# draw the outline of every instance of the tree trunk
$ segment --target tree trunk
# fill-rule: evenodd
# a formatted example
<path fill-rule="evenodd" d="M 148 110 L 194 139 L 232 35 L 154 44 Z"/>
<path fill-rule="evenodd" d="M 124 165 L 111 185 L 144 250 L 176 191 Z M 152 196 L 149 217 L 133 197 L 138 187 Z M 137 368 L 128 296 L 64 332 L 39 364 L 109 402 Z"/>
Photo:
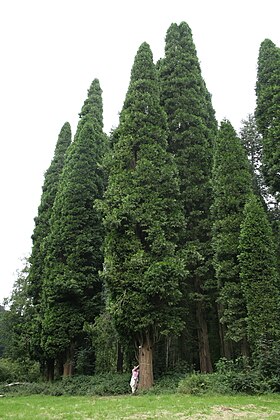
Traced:
<path fill-rule="evenodd" d="M 63 362 L 62 358 L 58 358 L 56 361 L 55 366 L 55 374 L 57 377 L 61 377 L 63 374 L 64 369 Z"/>
<path fill-rule="evenodd" d="M 165 345 L 166 349 L 165 356 L 165 369 L 167 370 L 169 368 L 170 360 L 170 356 L 171 340 L 171 336 L 167 336 L 166 339 Z"/>
<path fill-rule="evenodd" d="M 71 376 L 73 375 L 74 367 L 74 345 L 72 344 L 70 344 L 70 346 L 68 350 L 66 352 L 66 361 L 64 362 L 63 369 L 63 377 Z"/>
<path fill-rule="evenodd" d="M 249 357 L 250 353 L 249 346 L 248 342 L 246 338 L 244 338 L 241 340 L 240 347 L 241 355 L 247 357 Z"/>
<path fill-rule="evenodd" d="M 202 302 L 198 301 L 196 304 L 196 314 L 198 329 L 197 327 L 198 337 L 199 354 L 200 366 L 200 371 L 204 373 L 212 373 L 213 369 L 210 354 L 210 349 L 208 335 L 208 329 L 207 324 L 205 318 L 205 314 Z"/>
<path fill-rule="evenodd" d="M 54 360 L 52 359 L 48 359 L 46 363 L 46 380 L 49 381 L 53 381 L 54 379 Z"/>
<path fill-rule="evenodd" d="M 233 352 L 232 347 L 232 343 L 227 339 L 226 338 L 226 326 L 220 322 L 223 310 L 221 305 L 218 305 L 219 328 L 220 341 L 221 345 L 221 356 L 231 360 Z"/>
<path fill-rule="evenodd" d="M 143 344 L 139 348 L 139 355 L 140 377 L 138 389 L 148 389 L 152 387 L 153 385 L 153 348 L 152 343 L 149 337 L 147 336 Z"/>
<path fill-rule="evenodd" d="M 122 373 L 123 371 L 123 354 L 122 347 L 119 341 L 117 343 L 117 371 L 118 373 Z"/>
<path fill-rule="evenodd" d="M 213 372 L 212 362 L 211 361 L 209 341 L 208 334 L 208 328 L 205 315 L 205 310 L 203 302 L 204 297 L 201 285 L 201 279 L 197 275 L 195 279 L 195 285 L 194 283 L 196 293 L 202 297 L 195 302 L 195 308 L 197 329 L 198 341 L 199 357 L 200 367 L 200 371 L 204 373 L 209 373 Z"/>

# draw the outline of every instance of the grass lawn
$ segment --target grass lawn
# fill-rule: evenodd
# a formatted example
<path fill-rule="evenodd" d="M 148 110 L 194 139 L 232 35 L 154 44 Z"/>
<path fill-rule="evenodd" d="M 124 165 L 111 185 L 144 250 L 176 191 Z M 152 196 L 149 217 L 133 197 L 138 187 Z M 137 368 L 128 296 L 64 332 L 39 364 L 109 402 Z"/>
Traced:
<path fill-rule="evenodd" d="M 266 419 L 280 419 L 280 396 L 276 395 L 250 396 L 190 396 L 179 394 L 164 394 L 160 395 L 146 395 L 107 397 L 61 396 L 57 397 L 37 395 L 29 396 L 8 396 L 0 398 L 0 419 L 52 419 L 86 420 L 93 419 L 99 420 L 108 419 L 112 420 L 129 419 L 142 420 L 153 419 L 180 420 L 191 419 L 255 419 L 259 420 Z"/>

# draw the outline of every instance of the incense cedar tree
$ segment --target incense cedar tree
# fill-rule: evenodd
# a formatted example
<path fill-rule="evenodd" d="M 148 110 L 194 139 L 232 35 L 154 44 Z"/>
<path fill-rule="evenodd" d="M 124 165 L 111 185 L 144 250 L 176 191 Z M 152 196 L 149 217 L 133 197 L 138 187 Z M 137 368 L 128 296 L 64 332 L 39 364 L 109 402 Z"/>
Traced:
<path fill-rule="evenodd" d="M 165 56 L 158 64 L 161 90 L 161 102 L 167 114 L 169 133 L 168 139 L 169 149 L 174 155 L 179 172 L 180 194 L 180 199 L 183 206 L 185 221 L 185 229 L 181 234 L 180 246 L 188 255 L 188 268 L 190 272 L 185 292 L 185 316 L 188 321 L 189 336 L 191 327 L 197 334 L 192 339 L 199 344 L 195 350 L 199 357 L 200 370 L 204 372 L 212 372 L 212 366 L 208 335 L 209 316 L 211 299 L 206 285 L 213 276 L 211 261 L 211 224 L 209 216 L 209 211 L 211 203 L 211 184 L 212 152 L 214 137 L 217 131 L 217 124 L 215 118 L 210 96 L 202 76 L 191 31 L 187 23 L 183 22 L 179 25 L 173 23 L 168 30 L 166 35 Z M 190 326 L 191 313 L 195 313 L 194 327 Z M 212 309 L 214 303 L 212 298 Z"/>
<path fill-rule="evenodd" d="M 104 220 L 106 231 L 105 254 L 105 268 L 104 275 L 110 295 L 110 304 L 118 332 L 123 338 L 130 338 L 137 348 L 140 346 L 139 356 L 140 368 L 140 388 L 149 388 L 153 383 L 153 347 L 158 336 L 172 331 L 177 332 L 182 326 L 178 305 L 181 299 L 180 282 L 184 275 L 184 263 L 176 254 L 176 243 L 178 239 L 178 231 L 183 227 L 183 219 L 178 197 L 179 191 L 176 167 L 172 156 L 167 151 L 167 127 L 166 116 L 160 104 L 159 89 L 157 74 L 150 48 L 147 43 L 143 43 L 138 50 L 131 72 L 131 80 L 120 117 L 120 123 L 116 134 L 109 167 L 108 186 L 103 204 Z"/>
<path fill-rule="evenodd" d="M 248 335 L 250 344 L 253 354 L 260 352 L 262 348 L 261 344 L 264 342 L 268 343 L 274 341 L 279 341 L 280 323 L 279 275 L 276 268 L 275 243 L 274 245 L 272 230 L 264 208 L 256 197 L 252 195 L 249 198 L 245 206 L 244 213 L 244 218 L 241 225 L 241 229 L 239 245 L 239 251 L 240 273 L 241 283 L 247 306 L 247 319 Z"/>
<path fill-rule="evenodd" d="M 218 309 L 220 321 L 220 332 L 222 355 L 231 359 L 234 350 L 239 354 L 247 354 L 248 348 L 247 344 L 246 311 L 246 304 L 240 282 L 238 257 L 238 248 L 241 222 L 243 218 L 243 210 L 249 194 L 252 190 L 252 175 L 246 153 L 230 122 L 225 120 L 221 122 L 219 132 L 215 144 L 213 175 L 213 204 L 212 208 L 213 224 L 213 237 L 214 263 L 218 292 Z M 233 346 L 234 342 L 239 344 Z"/>
<path fill-rule="evenodd" d="M 71 375 L 73 371 L 73 356 L 83 332 L 83 326 L 85 322 L 93 322 L 95 317 L 100 311 L 100 302 L 101 282 L 98 272 L 102 269 L 103 257 L 101 249 L 104 235 L 101 215 L 94 205 L 95 200 L 103 197 L 104 179 L 101 163 L 106 146 L 106 137 L 103 131 L 103 121 L 102 92 L 97 78 L 92 83 L 80 115 L 81 117 L 74 140 L 68 150 L 65 166 L 62 174 L 51 217 L 51 229 L 47 244 L 46 264 L 43 299 L 44 310 L 43 319 L 42 344 L 45 352 L 52 362 L 56 361 L 64 365 L 64 376 Z"/>
<path fill-rule="evenodd" d="M 280 186 L 280 97 L 280 50 L 271 40 L 267 39 L 262 42 L 259 50 L 257 80 L 256 86 L 257 104 L 255 114 L 257 125 L 262 137 L 263 147 L 262 168 L 263 174 L 267 184 L 270 188 L 270 192 L 275 195 L 279 202 Z"/>
<path fill-rule="evenodd" d="M 71 142 L 71 130 L 70 125 L 67 121 L 63 126 L 60 132 L 56 146 L 53 159 L 50 166 L 46 172 L 44 178 L 44 183 L 42 189 L 41 202 L 38 210 L 38 214 L 35 220 L 35 228 L 32 236 L 33 246 L 30 260 L 30 264 L 28 279 L 28 291 L 34 305 L 40 303 L 42 283 L 43 279 L 44 253 L 44 242 L 50 231 L 50 220 L 60 178 L 64 164 L 66 152 Z"/>
<path fill-rule="evenodd" d="M 40 343 L 41 338 L 40 334 L 41 328 L 41 303 L 46 251 L 46 239 L 50 232 L 50 221 L 54 203 L 62 171 L 64 166 L 66 153 L 71 142 L 71 129 L 70 125 L 67 121 L 60 130 L 53 158 L 50 166 L 45 173 L 44 182 L 42 189 L 41 202 L 38 209 L 38 214 L 35 220 L 35 226 L 32 237 L 33 245 L 31 255 L 29 260 L 30 264 L 26 281 L 26 295 L 28 299 L 28 305 L 25 309 L 29 311 L 30 346 L 31 356 L 39 360 L 43 369 L 44 358 Z"/>

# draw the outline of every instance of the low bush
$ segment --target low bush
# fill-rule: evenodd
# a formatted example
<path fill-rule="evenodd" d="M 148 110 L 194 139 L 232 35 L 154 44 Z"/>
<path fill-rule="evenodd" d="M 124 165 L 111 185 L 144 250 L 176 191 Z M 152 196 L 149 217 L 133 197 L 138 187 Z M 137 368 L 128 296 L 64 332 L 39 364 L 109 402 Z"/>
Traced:
<path fill-rule="evenodd" d="M 239 393 L 252 395 L 257 394 L 271 393 L 277 391 L 279 382 L 279 377 L 276 375 L 270 378 L 265 377 L 256 370 L 250 367 L 247 359 L 242 357 L 234 360 L 221 359 L 217 364 L 217 372 L 209 374 L 193 373 L 186 376 L 178 383 L 178 392 L 191 395 L 214 394 L 225 394 L 230 395 Z"/>
<path fill-rule="evenodd" d="M 35 381 L 40 379 L 40 373 L 39 364 L 34 362 L 22 360 L 23 361 L 15 361 L 8 358 L 0 358 L 0 382 L 29 381 Z"/>
<path fill-rule="evenodd" d="M 36 394 L 40 394 L 56 396 L 65 395 L 98 395 L 102 396 L 109 395 L 120 395 L 130 392 L 129 382 L 130 378 L 130 374 L 117 374 L 109 373 L 111 374 L 106 374 L 90 376 L 76 376 L 64 378 L 50 383 L 46 382 L 26 383 L 20 384 L 13 386 L 8 386 L 5 384 L 0 385 L 0 393 L 5 395 L 6 394 L 29 395 Z"/>
<path fill-rule="evenodd" d="M 141 393 L 146 394 L 164 394 L 169 393 L 167 394 L 176 393 L 177 391 L 178 385 L 180 381 L 184 376 L 185 378 L 185 374 L 176 372 L 168 372 L 170 373 L 166 373 L 155 380 L 154 385 L 151 389 L 145 391 L 141 391 Z"/>
<path fill-rule="evenodd" d="M 155 384 L 150 390 L 140 392 L 144 394 L 169 394 L 177 392 L 192 395 L 219 394 L 228 395 L 240 393 L 247 394 L 261 394 L 275 392 L 279 383 L 279 377 L 277 376 L 268 379 L 260 376 L 256 371 L 247 366 L 242 365 L 241 361 L 234 362 L 221 360 L 217 368 L 217 372 L 211 374 L 172 372 L 156 379 Z M 7 386 L 7 382 L 0 385 L 0 394 L 23 395 L 41 394 L 54 396 L 67 395 L 85 396 L 96 395 L 103 396 L 127 394 L 131 392 L 129 384 L 130 380 L 130 374 L 106 373 L 108 374 L 97 374 L 93 376 L 76 376 L 64 378 L 53 382 L 29 382 L 19 383 L 12 386 Z M 1 367 L 3 376 L 7 378 L 4 367 L 11 369 L 11 365 L 2 363 Z M 13 378 L 11 371 L 9 380 Z"/>
<path fill-rule="evenodd" d="M 201 395 L 207 393 L 209 393 L 213 387 L 213 383 L 215 382 L 216 377 L 212 374 L 201 374 L 197 373 L 193 373 L 188 375 L 179 382 L 178 387 L 177 389 L 179 393 L 182 393 L 192 395 Z"/>
<path fill-rule="evenodd" d="M 257 370 L 251 367 L 248 358 L 244 357 L 240 357 L 235 360 L 220 359 L 216 366 L 217 370 L 217 374 L 221 383 L 223 383 L 228 391 L 227 392 L 235 393 L 258 394 L 273 392 L 276 390 L 276 383 L 279 382 L 279 378 L 271 378 L 264 376 Z"/>

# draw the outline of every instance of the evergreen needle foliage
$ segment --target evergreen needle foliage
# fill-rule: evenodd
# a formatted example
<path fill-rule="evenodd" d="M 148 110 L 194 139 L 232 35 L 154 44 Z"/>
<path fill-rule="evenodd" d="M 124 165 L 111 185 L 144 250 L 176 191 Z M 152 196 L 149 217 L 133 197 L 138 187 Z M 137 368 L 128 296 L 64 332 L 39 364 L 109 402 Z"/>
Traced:
<path fill-rule="evenodd" d="M 105 268 L 104 275 L 110 295 L 111 307 L 119 333 L 139 345 L 153 344 L 158 333 L 170 331 L 178 331 L 182 326 L 177 306 L 181 297 L 179 285 L 184 272 L 183 262 L 176 256 L 176 245 L 179 230 L 183 227 L 183 219 L 178 199 L 179 191 L 177 172 L 172 156 L 167 151 L 167 131 L 166 116 L 160 104 L 159 90 L 157 74 L 149 45 L 144 42 L 138 50 L 131 73 L 131 79 L 123 109 L 120 116 L 120 124 L 115 135 L 116 139 L 109 164 L 109 178 L 103 206 L 106 231 L 105 254 Z"/>
<path fill-rule="evenodd" d="M 211 297 L 209 291 L 206 294 L 207 285 L 212 277 L 211 262 L 211 227 L 209 213 L 212 198 L 210 184 L 212 161 L 212 148 L 217 126 L 210 97 L 201 74 L 201 70 L 192 37 L 191 28 L 183 21 L 180 25 L 172 24 L 166 33 L 165 57 L 158 63 L 161 91 L 161 101 L 167 114 L 169 131 L 168 142 L 170 151 L 175 155 L 175 161 L 179 171 L 180 197 L 185 219 L 185 229 L 181 232 L 180 245 L 181 252 L 187 256 L 187 262 L 190 273 L 185 282 L 184 301 L 184 317 L 187 323 L 186 334 L 190 336 L 195 333 L 192 340 L 198 348 L 188 348 L 188 352 L 199 352 L 200 368 L 205 372 L 212 371 L 208 334 L 208 328 Z M 196 313 L 195 318 L 192 320 L 192 313 Z"/>
<path fill-rule="evenodd" d="M 240 140 L 229 121 L 222 121 L 218 130 L 210 95 L 203 79 L 190 27 L 184 22 L 171 24 L 165 37 L 165 55 L 155 66 L 150 45 L 144 42 L 136 54 L 118 126 L 111 134 L 109 142 L 103 131 L 103 102 L 99 81 L 94 78 L 80 113 L 80 119 L 72 144 L 70 124 L 65 122 L 59 135 L 53 159 L 46 174 L 32 238 L 33 244 L 31 256 L 16 280 L 8 310 L 0 306 L 0 376 L 5 379 L 37 378 L 40 370 L 48 380 L 76 373 L 76 377 L 52 384 L 35 384 L 34 389 L 59 395 L 63 393 L 94 392 L 99 395 L 129 391 L 130 366 L 136 361 L 140 366 L 139 391 L 153 386 L 153 372 L 159 381 L 152 392 L 161 392 L 163 388 L 175 390 L 175 382 L 194 369 L 202 371 L 182 379 L 181 392 L 198 393 L 215 390 L 235 392 L 261 392 L 279 389 L 280 326 L 279 311 L 279 237 L 280 149 L 279 144 L 280 50 L 268 39 L 261 44 L 258 63 L 257 104 L 255 115 L 244 121 Z M 159 376 L 170 369 L 173 373 L 165 379 Z M 96 373 L 92 378 L 78 375 Z M 204 375 L 215 369 L 215 375 Z"/>
<path fill-rule="evenodd" d="M 52 215 L 53 207 L 65 161 L 66 154 L 71 142 L 71 129 L 70 125 L 67 121 L 61 129 L 56 146 L 53 159 L 48 169 L 45 174 L 45 178 L 42 190 L 41 201 L 38 211 L 38 215 L 35 219 L 35 226 L 32 238 L 33 244 L 29 267 L 25 297 L 27 305 L 25 307 L 26 325 L 28 325 L 29 333 L 28 341 L 29 343 L 29 350 L 32 357 L 40 361 L 41 365 L 44 366 L 44 357 L 41 345 L 42 303 L 42 298 L 44 279 L 44 275 L 46 252 L 46 241 L 50 231 L 50 220 Z"/>
<path fill-rule="evenodd" d="M 51 231 L 48 238 L 43 299 L 43 316 L 42 345 L 47 356 L 53 360 L 58 360 L 62 363 L 68 362 L 73 363 L 74 350 L 82 335 L 84 321 L 93 321 L 100 309 L 100 301 L 101 283 L 98 272 L 102 267 L 103 257 L 101 248 L 103 240 L 103 229 L 100 212 L 94 207 L 94 201 L 101 198 L 103 194 L 104 180 L 101 164 L 106 144 L 106 139 L 102 129 L 102 108 L 101 91 L 99 82 L 96 78 L 90 87 L 87 98 L 81 112 L 81 117 L 74 140 L 68 150 L 67 157 L 54 204 L 51 220 Z"/>
<path fill-rule="evenodd" d="M 233 353 L 232 343 L 227 340 L 238 343 L 242 346 L 246 340 L 246 306 L 239 278 L 238 249 L 240 226 L 243 216 L 243 208 L 252 189 L 252 176 L 245 151 L 230 122 L 225 120 L 221 124 L 215 145 L 213 172 L 213 188 L 214 200 L 212 208 L 214 263 L 217 282 L 220 320 L 223 326 L 222 346 L 225 356 L 232 357 Z"/>
<path fill-rule="evenodd" d="M 271 40 L 267 39 L 262 42 L 260 47 L 258 61 L 258 70 L 256 87 L 257 105 L 255 112 L 256 121 L 263 140 L 263 163 L 262 168 L 264 176 L 272 194 L 279 196 L 280 190 L 280 179 L 279 175 L 280 169 L 280 108 L 280 50 Z"/>
<path fill-rule="evenodd" d="M 248 335 L 252 350 L 256 353 L 262 349 L 259 343 L 279 340 L 280 313 L 279 286 L 279 275 L 276 269 L 275 245 L 273 241 L 272 230 L 264 208 L 256 197 L 252 195 L 248 200 L 245 206 L 244 213 L 244 219 L 241 225 L 239 252 L 240 272 L 242 287 L 246 302 L 247 310 L 247 321 Z"/>

